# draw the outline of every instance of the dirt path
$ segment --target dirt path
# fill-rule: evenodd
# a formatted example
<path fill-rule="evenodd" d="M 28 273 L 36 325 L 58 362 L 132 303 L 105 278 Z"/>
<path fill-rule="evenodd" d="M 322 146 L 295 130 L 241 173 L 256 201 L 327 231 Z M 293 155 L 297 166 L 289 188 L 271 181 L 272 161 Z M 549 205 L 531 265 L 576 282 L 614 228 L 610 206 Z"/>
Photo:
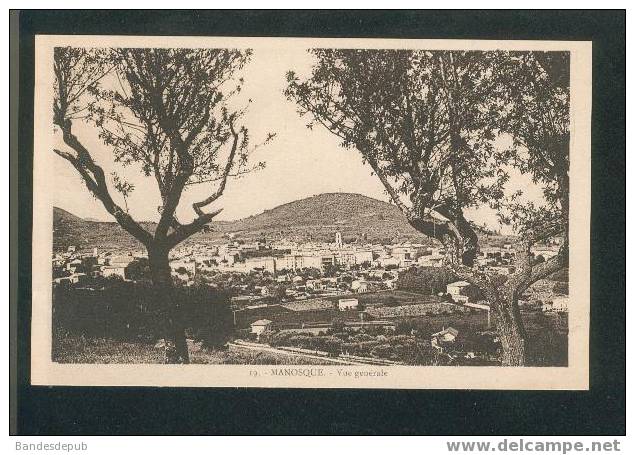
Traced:
<path fill-rule="evenodd" d="M 229 342 L 228 345 L 231 348 L 243 349 L 271 353 L 280 355 L 298 357 L 322 360 L 329 363 L 347 365 L 368 365 L 364 363 L 358 362 L 323 356 L 301 353 L 279 349 L 268 346 L 258 346 L 251 344 L 246 344 Z"/>

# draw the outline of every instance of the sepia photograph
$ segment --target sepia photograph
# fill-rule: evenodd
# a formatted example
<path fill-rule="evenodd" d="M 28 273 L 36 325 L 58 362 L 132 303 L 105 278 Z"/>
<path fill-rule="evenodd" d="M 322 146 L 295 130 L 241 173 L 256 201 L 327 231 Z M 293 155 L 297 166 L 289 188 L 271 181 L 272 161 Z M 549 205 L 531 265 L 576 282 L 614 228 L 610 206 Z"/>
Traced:
<path fill-rule="evenodd" d="M 32 363 L 34 383 L 69 385 L 225 385 L 265 387 L 542 388 L 588 388 L 590 161 L 590 42 L 506 41 L 36 36 Z"/>

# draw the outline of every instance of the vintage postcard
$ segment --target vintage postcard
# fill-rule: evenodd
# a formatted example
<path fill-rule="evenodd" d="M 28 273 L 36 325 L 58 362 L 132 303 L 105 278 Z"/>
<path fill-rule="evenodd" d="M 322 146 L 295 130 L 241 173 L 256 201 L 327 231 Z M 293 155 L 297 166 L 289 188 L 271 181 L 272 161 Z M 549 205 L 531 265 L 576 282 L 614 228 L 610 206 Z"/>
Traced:
<path fill-rule="evenodd" d="M 588 389 L 591 99 L 591 42 L 207 37 L 41 36 L 36 37 L 33 218 L 32 385 L 462 389 Z"/>

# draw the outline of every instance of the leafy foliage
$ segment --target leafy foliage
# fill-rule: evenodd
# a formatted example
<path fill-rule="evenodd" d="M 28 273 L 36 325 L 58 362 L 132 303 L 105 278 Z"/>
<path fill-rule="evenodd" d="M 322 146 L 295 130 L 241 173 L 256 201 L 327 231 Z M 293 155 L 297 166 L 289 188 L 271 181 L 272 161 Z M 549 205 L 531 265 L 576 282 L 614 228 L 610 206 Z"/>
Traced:
<path fill-rule="evenodd" d="M 207 214 L 201 210 L 222 195 L 228 179 L 262 167 L 264 163 L 249 166 L 250 140 L 247 128 L 240 123 L 247 106 L 237 107 L 234 95 L 240 92 L 244 82 L 239 73 L 250 60 L 251 50 L 221 49 L 140 49 L 117 48 L 111 49 L 55 48 L 55 81 L 54 123 L 62 131 L 64 141 L 76 154 L 55 150 L 58 154 L 73 164 L 85 181 L 89 189 L 124 228 L 144 244 L 152 242 L 152 236 L 121 210 L 112 199 L 102 169 L 72 131 L 73 121 L 80 120 L 93 125 L 98 131 L 103 144 L 111 150 L 114 161 L 124 166 L 139 165 L 144 174 L 155 178 L 162 200 L 158 209 L 162 216 L 153 237 L 172 246 L 201 230 L 219 211 Z M 173 216 L 186 186 L 204 183 L 216 184 L 210 196 L 192 205 L 197 217 L 190 225 L 182 226 Z M 134 187 L 113 173 L 114 188 L 126 199 Z M 166 240 L 169 227 L 176 231 Z M 275 135 L 269 134 L 263 143 L 268 143 Z"/>
<path fill-rule="evenodd" d="M 420 218 L 431 211 L 471 207 L 478 202 L 479 182 L 485 178 L 494 176 L 495 168 L 487 164 L 494 155 L 495 125 L 490 97 L 492 80 L 489 62 L 493 57 L 491 53 L 392 50 L 316 49 L 311 51 L 316 56 L 317 62 L 309 79 L 302 81 L 292 72 L 288 73 L 287 97 L 297 103 L 301 115 L 311 114 L 310 129 L 318 122 L 341 138 L 343 147 L 357 149 L 381 179 L 397 205 L 403 204 L 403 196 L 407 196 L 411 203 L 406 214 Z"/>
<path fill-rule="evenodd" d="M 512 146 L 502 155 L 505 162 L 510 162 L 524 174 L 531 176 L 533 182 L 543 188 L 544 204 L 524 201 L 521 190 L 504 199 L 495 199 L 491 201 L 498 210 L 501 221 L 512 225 L 520 234 L 555 225 L 565 226 L 568 221 L 569 177 L 569 149 L 570 145 L 569 122 L 569 52 L 540 52 L 524 53 L 510 52 L 501 55 L 495 70 L 499 82 L 497 86 L 501 106 L 499 118 L 501 132 L 509 134 L 512 139 Z"/>
<path fill-rule="evenodd" d="M 142 163 L 142 169 L 147 176 L 154 175 L 163 194 L 180 170 L 192 166 L 192 180 L 198 181 L 220 172 L 219 157 L 223 147 L 228 145 L 232 136 L 230 126 L 239 119 L 244 111 L 231 111 L 229 106 L 232 96 L 240 91 L 244 79 L 233 80 L 232 76 L 243 68 L 251 55 L 250 51 L 223 49 L 117 49 L 112 51 L 111 58 L 115 64 L 112 78 L 116 80 L 109 88 L 95 87 L 90 91 L 98 102 L 91 105 L 90 118 L 100 131 L 100 138 L 113 149 L 115 161 L 125 164 Z M 246 164 L 248 137 L 246 129 L 242 127 L 243 137 L 237 162 L 239 166 Z M 180 140 L 187 146 L 187 153 L 177 153 L 176 144 Z"/>

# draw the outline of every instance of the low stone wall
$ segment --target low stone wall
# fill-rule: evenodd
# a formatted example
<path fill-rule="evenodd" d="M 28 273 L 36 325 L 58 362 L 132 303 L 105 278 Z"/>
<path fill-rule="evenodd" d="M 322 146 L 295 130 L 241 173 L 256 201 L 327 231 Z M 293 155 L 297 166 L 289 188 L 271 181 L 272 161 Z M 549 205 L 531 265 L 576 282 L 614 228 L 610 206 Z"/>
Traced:
<path fill-rule="evenodd" d="M 468 312 L 467 308 L 455 304 L 442 302 L 443 303 L 430 303 L 407 305 L 391 307 L 376 307 L 368 308 L 366 312 L 370 314 L 374 317 L 382 318 L 397 317 L 423 316 L 429 314 L 441 314 L 445 312 Z"/>

